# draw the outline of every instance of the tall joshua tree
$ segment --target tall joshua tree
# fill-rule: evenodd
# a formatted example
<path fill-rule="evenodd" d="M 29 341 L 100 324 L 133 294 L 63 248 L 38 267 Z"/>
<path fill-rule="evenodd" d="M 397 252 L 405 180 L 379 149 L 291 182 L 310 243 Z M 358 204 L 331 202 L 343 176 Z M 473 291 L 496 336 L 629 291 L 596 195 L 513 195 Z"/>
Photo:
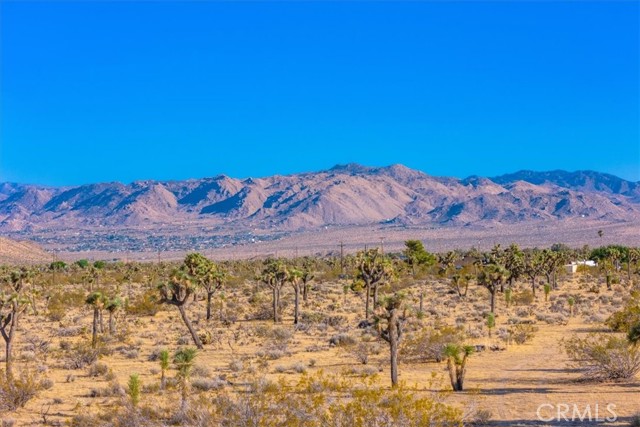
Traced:
<path fill-rule="evenodd" d="M 464 346 L 456 344 L 449 344 L 444 348 L 444 353 L 447 358 L 447 365 L 450 377 L 450 381 L 454 392 L 463 391 L 464 387 L 464 381 L 466 374 L 467 362 L 468 358 L 473 352 L 473 347 L 469 346 Z"/>
<path fill-rule="evenodd" d="M 381 325 L 380 332 L 381 337 L 389 343 L 390 353 L 391 377 L 392 386 L 395 387 L 398 385 L 398 361 L 399 347 L 403 332 L 403 325 L 406 319 L 406 311 L 401 311 L 405 296 L 401 293 L 397 293 L 384 299 L 380 307 L 377 311 L 376 321 L 384 320 L 384 326 Z"/>
<path fill-rule="evenodd" d="M 478 276 L 478 284 L 486 288 L 490 294 L 491 313 L 495 313 L 495 298 L 496 294 L 508 277 L 508 271 L 502 266 L 495 264 L 490 264 L 483 267 Z"/>
<path fill-rule="evenodd" d="M 86 299 L 85 303 L 92 307 L 93 311 L 92 336 L 91 344 L 94 349 L 97 345 L 98 337 L 98 333 L 100 328 L 100 324 L 101 312 L 105 305 L 106 299 L 102 293 L 98 292 L 92 292 Z"/>
<path fill-rule="evenodd" d="M 302 292 L 303 298 L 303 302 L 306 304 L 308 300 L 309 291 L 311 286 L 311 282 L 314 278 L 313 269 L 313 264 L 309 258 L 305 258 L 302 263 L 301 273 L 302 272 L 301 278 L 303 285 Z"/>
<path fill-rule="evenodd" d="M 271 259 L 265 261 L 265 265 L 260 278 L 261 281 L 272 290 L 273 316 L 274 323 L 281 322 L 279 310 L 281 289 L 289 278 L 289 274 L 287 266 L 283 261 Z"/>
<path fill-rule="evenodd" d="M 299 307 L 300 295 L 304 285 L 302 278 L 304 273 L 298 269 L 293 268 L 288 270 L 288 275 L 287 279 L 291 284 L 294 290 L 294 324 L 297 325 L 299 321 Z"/>
<path fill-rule="evenodd" d="M 122 300 L 118 297 L 107 300 L 105 307 L 109 314 L 109 334 L 111 335 L 115 334 L 116 330 L 115 325 L 115 315 L 118 310 L 122 307 Z"/>
<path fill-rule="evenodd" d="M 212 299 L 216 292 L 222 289 L 227 277 L 227 270 L 221 265 L 217 264 L 210 260 L 204 257 L 199 261 L 200 267 L 198 272 L 202 287 L 206 293 L 206 319 L 210 321 L 211 315 Z"/>
<path fill-rule="evenodd" d="M 369 320 L 370 310 L 370 299 L 373 295 L 373 305 L 374 309 L 377 307 L 378 291 L 380 285 L 391 278 L 393 274 L 393 266 L 389 260 L 381 254 L 381 252 L 376 248 L 359 252 L 356 256 L 356 267 L 357 269 L 356 278 L 362 281 L 365 292 L 365 319 Z"/>
<path fill-rule="evenodd" d="M 31 274 L 30 270 L 26 268 L 21 269 L 5 275 L 1 278 L 0 287 L 0 332 L 5 342 L 5 364 L 6 370 L 5 374 L 8 380 L 13 379 L 13 344 L 16 336 L 20 315 L 28 308 L 29 300 L 26 296 L 28 281 Z"/>
<path fill-rule="evenodd" d="M 524 272 L 527 277 L 531 280 L 532 291 L 535 298 L 536 292 L 536 281 L 537 277 L 541 275 L 544 271 L 544 267 L 543 256 L 541 251 L 537 249 L 533 249 L 525 254 L 524 261 Z"/>
<path fill-rule="evenodd" d="M 191 335 L 195 345 L 198 349 L 202 349 L 203 345 L 194 328 L 186 312 L 186 307 L 191 299 L 190 298 L 195 292 L 199 283 L 194 277 L 189 274 L 187 265 L 183 264 L 181 268 L 174 270 L 169 280 L 158 287 L 160 295 L 160 299 L 159 303 L 173 305 L 177 307 L 184 322 Z"/>
<path fill-rule="evenodd" d="M 636 265 L 640 259 L 640 248 L 629 248 L 626 255 L 628 280 L 630 281 L 632 276 L 632 266 Z"/>

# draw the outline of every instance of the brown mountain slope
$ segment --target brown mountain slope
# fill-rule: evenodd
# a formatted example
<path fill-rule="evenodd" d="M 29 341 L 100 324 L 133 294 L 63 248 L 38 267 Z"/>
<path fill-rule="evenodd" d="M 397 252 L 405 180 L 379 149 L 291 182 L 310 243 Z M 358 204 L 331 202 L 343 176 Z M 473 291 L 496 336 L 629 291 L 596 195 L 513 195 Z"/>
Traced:
<path fill-rule="evenodd" d="M 154 181 L 141 181 L 130 184 L 112 183 L 93 184 L 68 188 L 50 188 L 6 183 L 0 185 L 0 231 L 28 234 L 40 230 L 71 230 L 90 227 L 109 229 L 142 227 L 160 232 L 163 224 L 199 224 L 216 227 L 223 226 L 239 231 L 256 229 L 300 230 L 335 225 L 341 226 L 386 223 L 421 225 L 473 225 L 510 224 L 533 221 L 551 221 L 578 218 L 616 222 L 637 221 L 640 217 L 639 184 L 595 172 L 520 172 L 495 178 L 471 177 L 464 179 L 434 177 L 401 165 L 374 167 L 348 164 L 317 172 L 242 180 L 221 176 L 196 180 L 162 182 Z"/>
<path fill-rule="evenodd" d="M 1 237 L 0 238 L 0 265 L 5 264 L 35 263 L 46 262 L 50 262 L 52 258 L 50 254 L 46 252 L 37 245 L 33 243 L 24 241 L 17 241 Z"/>

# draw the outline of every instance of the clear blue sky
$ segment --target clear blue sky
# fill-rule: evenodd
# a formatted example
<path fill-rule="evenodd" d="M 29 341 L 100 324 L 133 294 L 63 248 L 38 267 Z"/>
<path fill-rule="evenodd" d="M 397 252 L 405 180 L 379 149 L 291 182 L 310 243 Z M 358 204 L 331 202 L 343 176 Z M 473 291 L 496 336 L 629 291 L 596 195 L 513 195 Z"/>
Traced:
<path fill-rule="evenodd" d="M 58 185 L 117 180 L 127 182 L 138 179 L 178 179 L 226 174 L 237 177 L 260 176 L 326 169 L 337 163 L 356 162 L 369 165 L 400 163 L 432 174 L 462 177 L 474 174 L 493 175 L 524 169 L 593 169 L 640 181 L 639 88 L 639 2 L 629 1 L 364 2 L 314 1 L 252 2 L 6 1 L 1 2 L 1 101 L 0 180 Z"/>

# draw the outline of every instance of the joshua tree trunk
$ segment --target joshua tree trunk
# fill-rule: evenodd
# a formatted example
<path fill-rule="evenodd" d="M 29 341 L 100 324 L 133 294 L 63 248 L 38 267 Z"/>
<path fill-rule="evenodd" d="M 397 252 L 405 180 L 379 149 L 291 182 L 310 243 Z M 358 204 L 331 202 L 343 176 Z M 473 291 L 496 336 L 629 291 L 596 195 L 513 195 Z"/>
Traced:
<path fill-rule="evenodd" d="M 95 348 L 97 344 L 98 331 L 99 327 L 99 309 L 96 307 L 94 307 L 93 323 L 92 330 L 92 347 Z"/>
<path fill-rule="evenodd" d="M 450 381 L 454 392 L 455 391 L 460 391 L 457 389 L 458 385 L 458 384 L 456 376 L 456 369 L 454 364 L 451 358 L 448 358 L 447 365 L 449 373 Z"/>
<path fill-rule="evenodd" d="M 532 291 L 534 297 L 535 299 L 536 293 L 536 288 L 535 277 L 532 277 L 531 279 Z"/>
<path fill-rule="evenodd" d="M 211 311 L 212 299 L 213 293 L 209 292 L 207 292 L 206 311 L 206 320 L 210 320 L 211 318 Z"/>
<path fill-rule="evenodd" d="M 278 323 L 279 319 L 278 309 L 279 303 L 279 298 L 278 291 L 276 287 L 274 287 L 273 290 L 273 295 L 272 299 L 273 305 L 273 317 L 274 323 Z"/>
<path fill-rule="evenodd" d="M 185 414 L 188 408 L 188 401 L 189 385 L 187 380 L 185 377 L 182 381 L 181 390 L 181 413 Z"/>
<path fill-rule="evenodd" d="M 311 284 L 305 283 L 304 282 L 303 289 L 303 301 L 305 305 L 308 301 L 308 296 L 310 285 Z"/>
<path fill-rule="evenodd" d="M 294 309 L 294 324 L 297 325 L 299 320 L 299 304 L 300 288 L 299 286 L 295 286 L 295 290 Z"/>
<path fill-rule="evenodd" d="M 495 298 L 496 294 L 495 289 L 494 291 L 490 291 L 490 295 L 491 301 L 490 299 L 491 305 L 491 312 L 494 313 L 495 313 Z"/>
<path fill-rule="evenodd" d="M 202 350 L 203 346 L 202 343 L 198 336 L 189 319 L 186 313 L 184 305 L 177 305 L 178 309 L 184 322 L 188 329 L 197 348 Z"/>
<path fill-rule="evenodd" d="M 391 373 L 391 377 L 392 387 L 396 387 L 398 384 L 398 343 L 399 339 L 398 322 L 398 315 L 397 310 L 393 310 L 389 319 L 389 337 L 390 353 Z"/>
<path fill-rule="evenodd" d="M 369 318 L 369 314 L 370 310 L 369 305 L 370 307 L 370 288 L 368 284 L 365 287 L 365 320 L 368 320 Z"/>
<path fill-rule="evenodd" d="M 110 335 L 114 335 L 115 333 L 115 317 L 113 312 L 111 310 L 109 313 L 109 333 Z"/>
<path fill-rule="evenodd" d="M 376 284 L 373 289 L 373 309 L 375 310 L 378 306 L 378 292 L 379 286 Z"/>
<path fill-rule="evenodd" d="M 5 341 L 5 366 L 6 370 L 5 374 L 8 381 L 10 381 L 13 377 L 13 343 L 18 321 L 18 308 L 16 303 L 14 301 L 12 312 L 7 315 L 0 326 L 0 331 Z"/>
<path fill-rule="evenodd" d="M 99 321 L 100 333 L 104 333 L 104 326 L 102 310 L 99 310 L 98 313 L 99 317 Z"/>

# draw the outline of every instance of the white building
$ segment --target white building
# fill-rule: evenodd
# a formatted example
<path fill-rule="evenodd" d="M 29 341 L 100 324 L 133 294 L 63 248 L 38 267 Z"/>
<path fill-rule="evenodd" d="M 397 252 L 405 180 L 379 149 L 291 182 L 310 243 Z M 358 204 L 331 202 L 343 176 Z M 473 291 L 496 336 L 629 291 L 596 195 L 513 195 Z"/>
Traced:
<path fill-rule="evenodd" d="M 596 262 L 591 260 L 584 260 L 580 261 L 573 261 L 569 264 L 565 265 L 566 272 L 572 274 L 577 272 L 578 267 L 581 266 L 593 267 L 597 266 Z"/>

